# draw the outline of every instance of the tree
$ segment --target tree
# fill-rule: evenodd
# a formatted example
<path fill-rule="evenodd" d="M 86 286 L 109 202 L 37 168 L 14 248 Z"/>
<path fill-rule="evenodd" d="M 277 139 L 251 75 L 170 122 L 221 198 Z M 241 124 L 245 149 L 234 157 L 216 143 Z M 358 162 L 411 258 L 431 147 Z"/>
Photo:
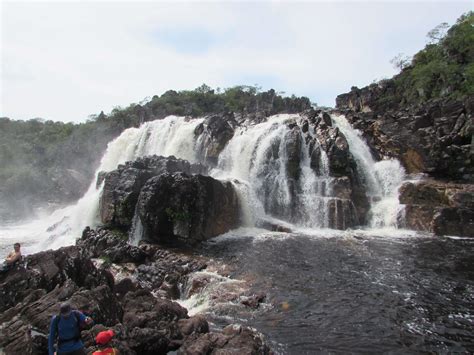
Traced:
<path fill-rule="evenodd" d="M 445 37 L 448 29 L 449 28 L 449 24 L 445 22 L 443 22 L 435 27 L 435 28 L 429 31 L 427 35 L 428 41 L 429 44 L 433 44 L 437 43 Z"/>
<path fill-rule="evenodd" d="M 390 62 L 394 67 L 394 68 L 399 70 L 401 71 L 406 68 L 411 64 L 411 58 L 402 53 L 399 53 L 399 54 L 390 60 Z"/>

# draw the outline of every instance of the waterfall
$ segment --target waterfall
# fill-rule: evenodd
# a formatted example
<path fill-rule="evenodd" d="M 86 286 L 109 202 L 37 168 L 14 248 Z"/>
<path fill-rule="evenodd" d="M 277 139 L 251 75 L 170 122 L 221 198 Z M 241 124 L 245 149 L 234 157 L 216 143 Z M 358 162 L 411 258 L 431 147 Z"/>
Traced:
<path fill-rule="evenodd" d="M 212 175 L 218 178 L 238 179 L 241 183 L 239 187 L 241 194 L 248 199 L 244 206 L 244 214 L 259 219 L 270 219 L 274 217 L 306 227 L 314 228 L 329 227 L 328 204 L 330 197 L 330 179 L 326 152 L 321 155 L 321 171 L 319 176 L 311 167 L 308 148 L 297 122 L 301 119 L 300 115 L 281 114 L 269 117 L 267 121 L 256 125 L 242 127 L 237 130 L 219 157 L 218 166 Z M 296 154 L 288 151 L 296 149 Z"/>
<path fill-rule="evenodd" d="M 351 153 L 356 161 L 359 174 L 361 176 L 371 203 L 371 208 L 369 212 L 370 220 L 369 226 L 373 228 L 386 227 L 396 227 L 398 224 L 397 220 L 401 208 L 398 199 L 398 190 L 405 178 L 405 172 L 399 161 L 394 159 L 383 160 L 375 162 L 368 146 L 364 140 L 360 131 L 353 128 L 344 116 L 338 115 L 333 115 L 332 119 L 337 128 L 343 133 L 348 142 Z"/>
<path fill-rule="evenodd" d="M 34 247 L 34 251 L 74 244 L 76 238 L 80 236 L 85 226 L 94 226 L 98 224 L 99 199 L 103 188 L 103 184 L 97 188 L 96 183 L 99 172 L 106 172 L 116 169 L 118 165 L 144 156 L 156 154 L 166 156 L 173 155 L 178 158 L 185 159 L 191 162 L 198 161 L 194 148 L 195 136 L 194 130 L 204 119 L 187 120 L 183 117 L 169 116 L 164 119 L 144 123 L 138 128 L 130 128 L 126 130 L 118 137 L 109 143 L 87 192 L 76 204 L 54 212 L 48 219 L 50 228 L 36 237 L 39 243 Z M 141 227 L 138 223 L 135 227 L 135 234 L 139 233 Z M 134 238 L 140 238 L 136 234 Z"/>
<path fill-rule="evenodd" d="M 298 114 L 281 114 L 269 117 L 265 122 L 257 124 L 248 123 L 235 129 L 235 133 L 218 157 L 217 166 L 211 172 L 212 177 L 231 181 L 236 189 L 242 208 L 242 226 L 253 226 L 260 221 L 289 223 L 308 228 L 347 228 L 345 217 L 350 215 L 351 201 L 338 198 L 332 190 L 334 178 L 330 176 L 328 156 L 315 135 L 310 130 L 303 134 L 301 127 L 305 117 Z M 76 204 L 54 212 L 40 223 L 50 227 L 43 233 L 36 233 L 34 238 L 39 242 L 33 251 L 73 244 L 86 225 L 95 226 L 98 222 L 99 199 L 103 186 L 95 186 L 99 172 L 115 170 L 119 164 L 148 155 L 176 156 L 194 163 L 198 162 L 205 163 L 202 151 L 203 138 L 198 136 L 196 128 L 204 122 L 204 118 L 190 120 L 183 117 L 170 116 L 164 119 L 144 123 L 140 127 L 127 129 L 117 138 L 110 142 L 87 192 Z M 375 162 L 359 131 L 354 130 L 343 116 L 332 116 L 333 123 L 345 136 L 370 200 L 370 226 L 374 228 L 389 226 L 396 226 L 399 209 L 397 190 L 404 178 L 404 171 L 397 160 L 385 160 Z M 137 244 L 141 237 L 142 226 L 135 217 L 131 234 L 133 243 Z M 312 152 L 315 148 L 320 152 L 318 169 L 311 166 Z"/>

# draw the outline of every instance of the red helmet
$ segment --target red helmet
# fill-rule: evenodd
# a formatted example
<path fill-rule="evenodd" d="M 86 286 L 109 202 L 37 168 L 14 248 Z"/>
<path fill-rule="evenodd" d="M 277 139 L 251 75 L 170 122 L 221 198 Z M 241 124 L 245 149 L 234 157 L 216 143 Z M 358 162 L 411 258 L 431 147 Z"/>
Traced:
<path fill-rule="evenodd" d="M 105 345 L 106 344 L 112 339 L 115 334 L 113 330 L 108 330 L 106 331 L 102 331 L 97 334 L 96 339 L 96 343 L 101 345 Z"/>

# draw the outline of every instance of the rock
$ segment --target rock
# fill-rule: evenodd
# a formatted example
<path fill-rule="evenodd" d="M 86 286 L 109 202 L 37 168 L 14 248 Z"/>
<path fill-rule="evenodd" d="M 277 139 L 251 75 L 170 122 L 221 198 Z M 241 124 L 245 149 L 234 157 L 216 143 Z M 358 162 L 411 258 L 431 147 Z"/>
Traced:
<path fill-rule="evenodd" d="M 173 157 L 164 157 L 153 155 L 155 156 L 148 156 L 120 165 L 117 169 L 105 174 L 103 191 L 100 200 L 100 214 L 102 222 L 111 226 L 127 229 L 131 227 L 136 205 L 140 191 L 145 184 L 150 178 L 164 173 L 183 172 L 190 174 L 195 173 L 203 174 L 207 172 L 207 168 L 199 164 L 191 164 L 184 160 Z"/>
<path fill-rule="evenodd" d="M 265 343 L 263 336 L 250 328 L 237 325 L 230 325 L 223 329 L 222 333 L 209 333 L 196 336 L 191 336 L 186 340 L 178 351 L 179 355 L 216 354 L 230 354 L 263 355 L 270 354 L 270 349 Z"/>
<path fill-rule="evenodd" d="M 209 324 L 203 316 L 196 316 L 188 319 L 180 319 L 178 322 L 179 332 L 185 336 L 188 336 L 194 334 L 203 334 L 209 332 Z"/>
<path fill-rule="evenodd" d="M 427 205 L 448 205 L 448 198 L 445 194 L 445 188 L 443 189 L 442 185 L 434 185 L 430 183 L 421 183 L 417 184 L 409 182 L 404 184 L 400 188 L 399 192 L 399 196 L 400 203 L 404 204 Z"/>
<path fill-rule="evenodd" d="M 92 317 L 96 324 L 90 329 L 83 329 L 81 333 L 88 353 L 97 350 L 94 340 L 99 331 L 112 328 L 116 334 L 113 340 L 113 346 L 120 350 L 121 354 L 162 354 L 181 349 L 185 343 L 188 348 L 201 347 L 201 335 L 209 332 L 209 325 L 203 316 L 188 317 L 186 309 L 169 299 L 157 298 L 158 294 L 171 299 L 179 295 L 178 286 L 189 273 L 202 269 L 206 265 L 201 258 L 163 249 L 155 245 L 143 244 L 132 253 L 143 253 L 146 259 L 138 258 L 135 262 L 144 263 L 135 268 L 126 263 L 109 265 L 103 264 L 97 269 L 90 256 L 100 256 L 115 248 L 118 256 L 131 254 L 129 247 L 108 230 L 101 228 L 97 230 L 86 228 L 81 239 L 76 246 L 29 255 L 24 264 L 1 275 L 2 309 L 0 313 L 0 348 L 5 355 L 24 354 L 43 354 L 47 352 L 47 339 L 52 316 L 58 314 L 60 303 L 67 300 L 73 307 Z M 256 338 L 252 340 L 246 330 L 237 332 L 226 330 L 227 335 L 212 333 L 212 339 L 220 338 L 223 342 L 212 342 L 212 348 L 224 347 L 224 351 L 236 351 L 236 346 L 241 346 L 244 352 L 265 349 L 265 345 Z M 116 273 L 120 268 L 131 270 L 131 276 L 114 281 L 111 270 Z"/>
<path fill-rule="evenodd" d="M 287 155 L 285 158 L 286 164 L 287 176 L 289 180 L 296 181 L 299 179 L 300 173 L 300 164 L 301 138 L 300 129 L 296 126 L 290 130 L 288 134 L 284 137 L 285 147 L 285 151 Z M 293 193 L 294 195 L 294 188 Z"/>
<path fill-rule="evenodd" d="M 241 297 L 241 303 L 246 306 L 254 309 L 258 308 L 260 304 L 261 303 L 265 301 L 266 296 L 264 293 L 260 292 L 260 293 L 253 294 L 249 296 L 245 296 Z"/>
<path fill-rule="evenodd" d="M 468 237 L 474 237 L 474 185 L 466 184 L 457 184 L 434 181 L 423 181 L 416 183 L 408 182 L 401 186 L 399 197 L 400 203 L 405 204 L 405 221 L 406 227 L 417 230 L 433 232 L 437 235 L 452 235 Z"/>
<path fill-rule="evenodd" d="M 422 231 L 432 231 L 432 221 L 435 214 L 438 210 L 438 208 L 433 208 L 432 206 L 420 205 L 406 205 L 404 212 L 404 223 L 405 227 L 413 230 Z"/>
<path fill-rule="evenodd" d="M 198 140 L 198 149 L 201 157 L 211 166 L 216 166 L 220 154 L 228 142 L 234 135 L 234 129 L 237 125 L 237 124 L 232 113 L 222 116 L 218 115 L 215 115 L 207 117 L 204 122 L 196 127 L 195 132 L 199 137 Z"/>
<path fill-rule="evenodd" d="M 471 150 L 474 118 L 471 108 L 471 97 L 463 101 L 448 99 L 431 100 L 417 106 L 401 105 L 395 101 L 386 100 L 393 96 L 393 82 L 389 80 L 380 85 L 371 85 L 362 89 L 355 88 L 349 93 L 338 96 L 336 100 L 336 106 L 339 113 L 344 113 L 350 122 L 359 129 L 363 131 L 371 148 L 381 156 L 394 157 L 401 161 L 408 173 L 426 173 L 435 178 L 444 178 L 470 183 L 474 178 L 474 170 L 473 155 Z"/>
<path fill-rule="evenodd" d="M 474 209 L 452 208 L 441 208 L 434 214 L 430 228 L 436 235 L 446 235 L 468 237 L 474 238 Z"/>
<path fill-rule="evenodd" d="M 351 227 L 358 225 L 359 223 L 356 210 L 351 200 L 347 199 L 332 199 L 328 202 L 329 208 L 328 207 L 329 213 L 329 224 L 330 228 L 344 230 Z"/>
<path fill-rule="evenodd" d="M 27 267 L 20 267 L 0 276 L 0 311 L 4 311 L 25 298 L 32 289 L 43 289 L 49 292 L 69 279 L 73 280 L 79 287 L 94 287 L 104 284 L 111 286 L 113 282 L 110 275 L 104 271 L 96 269 L 91 260 L 85 257 L 79 248 L 73 246 L 59 249 L 55 251 L 47 251 L 27 256 L 25 260 Z"/>
<path fill-rule="evenodd" d="M 94 230 L 86 227 L 81 238 L 77 243 L 77 245 L 83 248 L 88 253 L 88 257 L 93 258 L 104 257 L 109 261 L 114 263 L 143 262 L 148 254 L 141 249 L 126 243 L 127 235 L 120 232 L 114 232 L 101 228 Z"/>
<path fill-rule="evenodd" d="M 165 174 L 150 179 L 143 188 L 138 201 L 137 212 L 143 227 L 144 240 L 167 243 L 180 241 L 189 244 L 194 244 L 211 238 L 224 233 L 238 225 L 239 221 L 239 205 L 237 196 L 230 182 L 221 182 L 210 177 L 199 175 L 191 176 L 181 173 Z"/>

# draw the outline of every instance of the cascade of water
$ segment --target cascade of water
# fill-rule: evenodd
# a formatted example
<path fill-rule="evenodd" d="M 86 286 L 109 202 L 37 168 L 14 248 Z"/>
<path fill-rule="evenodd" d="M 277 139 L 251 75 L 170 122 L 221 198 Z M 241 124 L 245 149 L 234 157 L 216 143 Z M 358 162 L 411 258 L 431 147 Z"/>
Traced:
<path fill-rule="evenodd" d="M 264 123 L 239 127 L 218 158 L 217 168 L 211 173 L 215 178 L 232 180 L 242 204 L 242 225 L 253 226 L 257 220 L 277 218 L 309 228 L 331 227 L 344 209 L 343 203 L 333 196 L 328 157 L 324 149 L 320 149 L 319 171 L 315 172 L 311 165 L 309 145 L 297 123 L 301 119 L 300 115 L 281 114 L 270 117 Z M 95 186 L 99 171 L 111 171 L 124 162 L 152 154 L 167 156 L 173 155 L 191 162 L 199 162 L 202 158 L 199 153 L 201 141 L 196 135 L 196 128 L 204 119 L 188 120 L 182 117 L 170 116 L 164 119 L 146 123 L 137 128 L 129 128 L 109 144 L 87 193 L 75 205 L 56 211 L 47 219 L 48 231 L 34 237 L 42 241 L 35 250 L 72 244 L 86 225 L 94 226 L 97 222 L 100 196 L 103 186 Z M 396 224 L 398 200 L 396 195 L 405 173 L 397 160 L 375 162 L 359 131 L 353 129 L 343 116 L 333 116 L 334 123 L 346 137 L 372 202 L 371 227 L 392 226 Z M 135 219 L 132 231 L 134 243 L 139 243 L 142 225 Z M 308 132 L 313 143 L 320 145 L 314 134 Z M 339 224 L 344 228 L 345 222 Z"/>
<path fill-rule="evenodd" d="M 311 168 L 309 151 L 300 129 L 294 127 L 294 123 L 302 117 L 298 115 L 277 115 L 271 117 L 265 122 L 255 125 L 238 129 L 235 134 L 219 157 L 218 166 L 213 175 L 219 178 L 235 178 L 241 181 L 239 188 L 241 193 L 247 201 L 244 205 L 244 215 L 263 219 L 275 217 L 307 227 L 317 228 L 329 226 L 328 202 L 330 198 L 330 181 L 327 157 L 324 151 L 320 157 L 320 171 L 319 175 Z M 299 165 L 295 166 L 289 167 L 293 163 Z M 293 151 L 290 157 L 289 149 Z M 294 153 L 295 149 L 297 153 L 296 158 Z M 295 163 L 293 159 L 300 160 Z"/>
<path fill-rule="evenodd" d="M 172 155 L 193 162 L 197 160 L 194 148 L 195 136 L 194 131 L 197 125 L 201 123 L 204 119 L 187 120 L 183 117 L 169 116 L 164 119 L 145 123 L 138 128 L 131 128 L 126 130 L 117 138 L 108 144 L 106 152 L 102 158 L 93 180 L 86 194 L 74 205 L 58 211 L 49 217 L 52 227 L 42 235 L 38 236 L 39 244 L 33 249 L 40 250 L 73 244 L 86 225 L 93 226 L 98 223 L 98 216 L 99 200 L 103 185 L 97 187 L 96 183 L 99 172 L 104 171 L 111 171 L 127 161 L 133 160 L 143 156 L 156 154 L 166 156 Z M 141 226 L 137 226 L 136 230 L 137 234 Z"/>
<path fill-rule="evenodd" d="M 334 123 L 345 136 L 348 142 L 351 153 L 356 161 L 359 174 L 362 178 L 368 195 L 371 200 L 370 219 L 370 226 L 374 228 L 383 227 L 396 227 L 400 209 L 400 205 L 398 199 L 398 189 L 401 185 L 405 177 L 405 172 L 398 160 L 392 159 L 375 162 L 368 146 L 365 142 L 360 131 L 353 128 L 344 116 L 338 115 L 333 115 L 332 119 Z"/>

